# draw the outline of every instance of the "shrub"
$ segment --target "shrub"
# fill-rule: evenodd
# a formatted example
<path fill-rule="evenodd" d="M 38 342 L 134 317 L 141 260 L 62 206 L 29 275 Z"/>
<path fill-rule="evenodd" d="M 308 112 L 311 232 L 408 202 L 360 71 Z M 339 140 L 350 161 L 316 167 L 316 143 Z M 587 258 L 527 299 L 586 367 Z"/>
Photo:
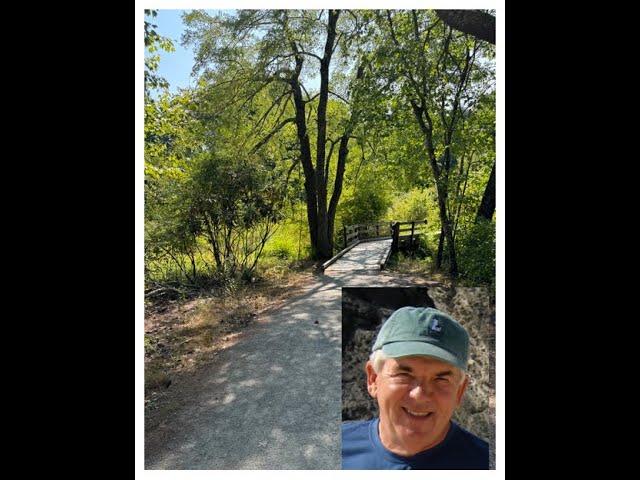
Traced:
<path fill-rule="evenodd" d="M 460 275 L 463 280 L 467 283 L 495 286 L 495 222 L 485 220 L 481 220 L 470 225 L 459 233 L 456 242 L 458 246 L 458 259 Z"/>
<path fill-rule="evenodd" d="M 383 218 L 388 209 L 391 204 L 391 200 L 388 193 L 373 179 L 367 178 L 363 178 L 358 181 L 356 189 L 345 194 L 339 209 L 341 222 L 339 226 L 346 225 L 375 223 Z"/>
<path fill-rule="evenodd" d="M 437 218 L 437 215 L 430 212 L 437 212 L 437 205 L 432 191 L 425 189 L 415 188 L 399 196 L 394 200 L 387 213 L 387 218 L 399 221 L 420 220 L 425 220 L 431 217 Z"/>

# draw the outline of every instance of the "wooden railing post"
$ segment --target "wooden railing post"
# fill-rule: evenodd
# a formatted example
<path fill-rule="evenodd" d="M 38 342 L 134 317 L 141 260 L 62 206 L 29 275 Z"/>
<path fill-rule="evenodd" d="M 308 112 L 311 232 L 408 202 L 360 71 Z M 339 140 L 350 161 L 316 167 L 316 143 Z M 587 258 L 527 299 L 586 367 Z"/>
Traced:
<path fill-rule="evenodd" d="M 409 248 L 411 249 L 413 248 L 414 238 L 415 221 L 412 221 L 411 233 L 410 240 Z"/>
<path fill-rule="evenodd" d="M 376 224 L 376 237 L 377 237 L 381 236 L 379 234 L 379 224 Z"/>
<path fill-rule="evenodd" d="M 392 225 L 392 252 L 397 252 L 399 247 L 399 237 L 400 223 L 395 221 Z"/>

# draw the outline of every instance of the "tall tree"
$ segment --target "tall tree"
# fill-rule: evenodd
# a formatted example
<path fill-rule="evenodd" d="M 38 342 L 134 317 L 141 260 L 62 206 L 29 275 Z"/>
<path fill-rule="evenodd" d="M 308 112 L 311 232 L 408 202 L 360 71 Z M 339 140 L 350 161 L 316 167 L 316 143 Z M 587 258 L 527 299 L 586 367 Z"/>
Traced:
<path fill-rule="evenodd" d="M 380 70 L 381 74 L 395 79 L 397 88 L 411 109 L 422 133 L 424 145 L 436 188 L 441 231 L 436 267 L 441 268 L 443 260 L 443 250 L 446 242 L 450 275 L 455 278 L 458 274 L 452 215 L 448 208 L 452 168 L 454 164 L 453 149 L 454 138 L 464 115 L 480 98 L 485 88 L 485 76 L 478 60 L 482 55 L 483 46 L 477 40 L 457 32 L 439 20 L 431 11 L 377 11 L 376 18 L 379 32 L 377 56 L 383 66 Z"/>
<path fill-rule="evenodd" d="M 215 77 L 215 72 L 224 69 L 228 77 L 218 83 L 233 82 L 245 85 L 244 94 L 229 100 L 225 108 L 236 108 L 249 102 L 263 89 L 270 88 L 274 94 L 274 103 L 265 110 L 258 123 L 271 123 L 272 127 L 264 139 L 256 143 L 255 149 L 261 148 L 279 131 L 291 124 L 295 127 L 299 152 L 298 158 L 303 168 L 309 232 L 313 258 L 327 259 L 333 254 L 333 231 L 336 211 L 341 192 L 350 139 L 359 116 L 358 110 L 351 102 L 351 95 L 363 73 L 363 67 L 350 68 L 344 64 L 361 27 L 355 14 L 343 15 L 340 10 L 242 10 L 236 14 L 213 17 L 201 11 L 194 11 L 185 16 L 187 31 L 183 38 L 186 43 L 193 43 L 197 46 L 196 65 L 195 69 L 202 72 L 202 80 L 208 81 Z M 349 115 L 340 122 L 328 117 L 327 109 L 330 96 L 349 105 Z M 338 155 L 331 197 L 329 193 L 330 162 L 336 144 Z M 319 91 L 312 96 L 304 84 L 314 75 L 319 76 Z M 350 79 L 339 84 L 331 79 L 339 70 Z M 309 128 L 311 114 L 316 118 L 315 130 Z M 327 135 L 330 129 L 334 134 L 332 138 Z"/>
<path fill-rule="evenodd" d="M 436 10 L 438 17 L 448 25 L 453 28 L 495 45 L 495 17 L 485 12 L 478 10 Z M 496 198 L 495 197 L 495 161 L 490 176 L 485 188 L 481 203 L 477 210 L 476 221 L 483 219 L 491 220 L 495 211 Z"/>

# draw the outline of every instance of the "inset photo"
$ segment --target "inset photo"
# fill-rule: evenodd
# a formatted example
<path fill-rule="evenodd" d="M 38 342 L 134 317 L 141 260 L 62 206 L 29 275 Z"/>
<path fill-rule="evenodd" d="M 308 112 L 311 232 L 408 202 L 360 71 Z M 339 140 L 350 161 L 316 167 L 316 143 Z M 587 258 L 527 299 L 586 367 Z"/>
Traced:
<path fill-rule="evenodd" d="M 469 469 L 478 470 L 495 469 L 495 302 L 490 290 L 482 287 L 354 287 L 342 289 L 342 469 Z"/>

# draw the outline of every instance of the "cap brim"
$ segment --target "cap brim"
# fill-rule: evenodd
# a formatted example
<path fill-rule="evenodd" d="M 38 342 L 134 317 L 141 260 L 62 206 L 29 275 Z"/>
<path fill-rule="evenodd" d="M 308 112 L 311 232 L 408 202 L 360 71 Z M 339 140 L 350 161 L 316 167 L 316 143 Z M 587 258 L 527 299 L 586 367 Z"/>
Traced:
<path fill-rule="evenodd" d="M 426 356 L 433 357 L 453 365 L 465 371 L 466 365 L 460 365 L 460 359 L 446 350 L 442 348 L 427 342 L 403 341 L 405 342 L 395 342 L 387 344 L 382 347 L 382 351 L 389 357 L 394 358 L 409 356 Z"/>

